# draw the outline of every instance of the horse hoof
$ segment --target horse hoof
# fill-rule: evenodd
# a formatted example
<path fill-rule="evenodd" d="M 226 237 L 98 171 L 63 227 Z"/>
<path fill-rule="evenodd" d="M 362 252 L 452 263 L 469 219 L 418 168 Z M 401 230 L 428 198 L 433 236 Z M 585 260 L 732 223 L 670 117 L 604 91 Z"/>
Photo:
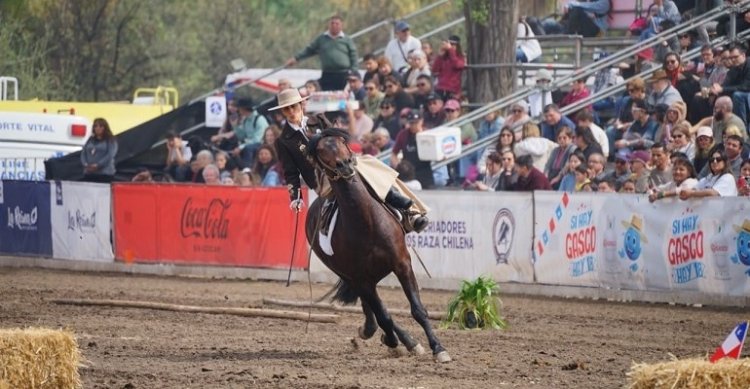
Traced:
<path fill-rule="evenodd" d="M 393 358 L 399 358 L 403 356 L 405 356 L 404 355 L 402 351 L 399 347 L 388 347 L 388 355 Z"/>
<path fill-rule="evenodd" d="M 425 350 L 423 346 L 421 344 L 417 344 L 415 347 L 410 350 L 409 350 L 412 355 L 423 355 L 425 354 Z"/>
<path fill-rule="evenodd" d="M 446 351 L 442 351 L 435 355 L 435 358 L 436 362 L 441 363 L 446 363 L 452 361 L 452 359 L 449 354 Z"/>
<path fill-rule="evenodd" d="M 366 340 L 370 339 L 374 334 L 374 333 L 368 336 L 366 333 L 364 328 L 360 326 L 359 328 L 358 326 L 358 334 L 361 339 Z"/>

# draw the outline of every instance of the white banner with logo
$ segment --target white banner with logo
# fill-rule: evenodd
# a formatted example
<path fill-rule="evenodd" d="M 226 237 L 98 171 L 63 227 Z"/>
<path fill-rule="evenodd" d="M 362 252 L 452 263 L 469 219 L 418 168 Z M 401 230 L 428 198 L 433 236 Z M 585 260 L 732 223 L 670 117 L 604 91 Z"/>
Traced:
<path fill-rule="evenodd" d="M 564 194 L 553 192 L 535 192 L 535 213 L 534 268 L 538 282 L 564 285 L 599 286 L 638 290 L 690 290 L 713 294 L 740 296 L 750 293 L 750 201 L 746 198 L 715 198 L 692 201 L 664 200 L 651 204 L 644 195 Z"/>
<path fill-rule="evenodd" d="M 428 214 L 430 225 L 420 234 L 410 233 L 407 237 L 407 244 L 418 251 L 432 277 L 438 279 L 472 279 L 482 275 L 490 275 L 498 282 L 533 282 L 533 270 L 531 262 L 532 216 L 532 198 L 530 193 L 492 192 L 494 193 L 476 192 L 424 191 L 417 194 L 432 209 Z M 413 266 L 416 273 L 425 275 L 424 270 L 413 255 Z"/>
<path fill-rule="evenodd" d="M 211 96 L 206 98 L 205 103 L 205 123 L 206 127 L 221 128 L 227 118 L 226 101 L 225 96 Z"/>
<path fill-rule="evenodd" d="M 57 258 L 109 262 L 114 262 L 114 257 L 110 238 L 111 222 L 111 196 L 110 185 L 89 183 L 55 181 L 50 196 L 51 208 L 52 241 L 53 257 Z"/>

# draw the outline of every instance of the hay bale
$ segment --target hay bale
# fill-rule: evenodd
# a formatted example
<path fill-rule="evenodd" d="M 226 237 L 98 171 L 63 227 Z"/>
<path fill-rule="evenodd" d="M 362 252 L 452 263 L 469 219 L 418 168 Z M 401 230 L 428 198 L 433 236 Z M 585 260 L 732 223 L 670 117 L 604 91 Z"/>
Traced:
<path fill-rule="evenodd" d="M 54 330 L 39 328 L 30 328 L 26 329 L 0 329 L 0 389 L 9 388 L 28 388 L 32 389 L 55 388 L 78 388 L 82 387 L 78 369 L 81 359 L 81 355 L 73 333 L 66 330 Z"/>
<path fill-rule="evenodd" d="M 750 359 L 741 359 L 737 360 L 725 358 L 715 363 L 711 363 L 703 359 L 692 359 L 678 360 L 676 358 L 672 361 L 654 364 L 634 363 L 628 375 L 631 389 L 660 388 L 693 388 L 697 389 L 726 388 L 750 388 Z"/>

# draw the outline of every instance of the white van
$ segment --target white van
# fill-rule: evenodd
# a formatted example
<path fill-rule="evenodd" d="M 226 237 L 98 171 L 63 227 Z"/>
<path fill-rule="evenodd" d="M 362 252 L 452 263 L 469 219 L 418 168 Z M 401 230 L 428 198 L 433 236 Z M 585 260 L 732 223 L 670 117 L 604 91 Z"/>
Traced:
<path fill-rule="evenodd" d="M 91 122 L 86 118 L 80 116 L 37 113 L 0 112 L 0 179 L 7 180 L 26 180 L 39 181 L 45 179 L 45 172 L 44 161 L 49 158 L 62 156 L 66 154 L 80 150 L 90 135 L 92 130 Z"/>

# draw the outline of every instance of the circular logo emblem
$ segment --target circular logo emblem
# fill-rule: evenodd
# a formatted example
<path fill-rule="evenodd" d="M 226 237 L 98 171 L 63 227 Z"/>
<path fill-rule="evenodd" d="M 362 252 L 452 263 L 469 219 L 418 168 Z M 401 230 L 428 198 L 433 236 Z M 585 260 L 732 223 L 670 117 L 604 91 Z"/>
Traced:
<path fill-rule="evenodd" d="M 443 153 L 447 155 L 449 155 L 454 152 L 456 151 L 458 142 L 456 138 L 452 136 L 448 136 L 443 139 L 442 144 Z"/>
<path fill-rule="evenodd" d="M 218 102 L 212 102 L 209 108 L 211 113 L 215 115 L 217 115 L 221 113 L 223 109 L 222 110 L 222 105 Z"/>
<path fill-rule="evenodd" d="M 513 242 L 513 237 L 515 230 L 515 221 L 512 213 L 508 208 L 504 208 L 499 210 L 494 220 L 492 232 L 493 234 L 493 246 L 497 264 L 507 264 Z"/>

